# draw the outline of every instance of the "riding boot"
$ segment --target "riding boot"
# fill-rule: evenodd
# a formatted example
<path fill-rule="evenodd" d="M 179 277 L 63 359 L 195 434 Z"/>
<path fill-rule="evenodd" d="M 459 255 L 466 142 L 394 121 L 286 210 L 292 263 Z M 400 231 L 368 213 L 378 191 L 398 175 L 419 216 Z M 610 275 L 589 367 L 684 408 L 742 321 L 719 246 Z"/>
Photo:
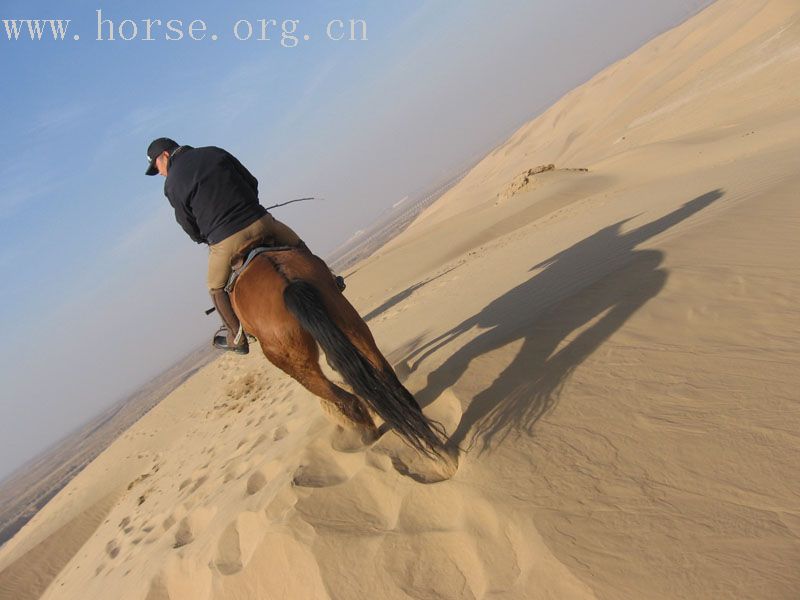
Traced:
<path fill-rule="evenodd" d="M 239 331 L 240 323 L 238 318 L 232 306 L 228 293 L 224 289 L 210 290 L 213 303 L 227 331 L 225 336 L 216 334 L 213 340 L 213 345 L 220 349 L 233 351 L 239 354 L 248 354 L 249 350 L 249 346 L 247 337 L 243 332 L 238 344 L 234 341 Z"/>

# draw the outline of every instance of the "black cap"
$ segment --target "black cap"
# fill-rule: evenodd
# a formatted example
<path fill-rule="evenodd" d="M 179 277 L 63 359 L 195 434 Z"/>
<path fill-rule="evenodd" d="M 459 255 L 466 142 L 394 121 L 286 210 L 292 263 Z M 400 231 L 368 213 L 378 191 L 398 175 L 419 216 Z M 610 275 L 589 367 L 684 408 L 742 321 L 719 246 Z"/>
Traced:
<path fill-rule="evenodd" d="M 158 174 L 158 169 L 155 163 L 155 159 L 165 151 L 171 151 L 179 146 L 179 144 L 170 138 L 163 137 L 155 140 L 150 144 L 147 150 L 147 157 L 149 164 L 145 174 L 150 176 Z"/>

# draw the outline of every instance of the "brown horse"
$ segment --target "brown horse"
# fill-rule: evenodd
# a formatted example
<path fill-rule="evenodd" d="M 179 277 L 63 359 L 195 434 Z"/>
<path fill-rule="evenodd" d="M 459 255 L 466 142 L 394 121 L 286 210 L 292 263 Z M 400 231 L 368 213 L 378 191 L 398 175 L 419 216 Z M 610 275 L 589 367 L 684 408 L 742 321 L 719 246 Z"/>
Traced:
<path fill-rule="evenodd" d="M 431 458 L 453 458 L 452 453 L 445 449 L 443 428 L 426 418 L 412 394 L 401 384 L 391 366 L 379 350 L 366 323 L 337 287 L 334 278 L 324 262 L 302 246 L 271 250 L 255 256 L 239 276 L 231 293 L 232 303 L 245 331 L 256 337 L 266 358 L 321 399 L 322 408 L 337 423 L 360 434 L 364 443 L 371 443 L 380 435 L 370 412 L 376 414 L 414 448 Z M 354 394 L 331 382 L 320 369 L 318 345 L 324 350 L 329 365 L 338 372 L 352 389 Z M 252 244 L 238 252 L 232 263 L 240 263 Z"/>

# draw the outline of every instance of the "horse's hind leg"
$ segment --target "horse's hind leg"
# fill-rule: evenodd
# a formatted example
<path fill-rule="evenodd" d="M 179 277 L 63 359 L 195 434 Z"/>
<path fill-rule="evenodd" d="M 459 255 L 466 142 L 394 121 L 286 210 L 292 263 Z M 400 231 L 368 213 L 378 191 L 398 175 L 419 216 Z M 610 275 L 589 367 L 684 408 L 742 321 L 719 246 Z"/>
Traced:
<path fill-rule="evenodd" d="M 372 444 L 382 433 L 375 425 L 371 416 L 359 398 L 348 392 L 332 382 L 328 382 L 333 400 L 323 397 L 319 394 L 321 408 L 328 418 L 342 430 L 355 432 L 360 442 L 353 446 L 352 442 L 340 441 L 339 447 L 335 445 L 336 449 L 341 449 L 349 446 L 354 448 L 362 444 Z"/>
<path fill-rule="evenodd" d="M 361 401 L 354 395 L 327 379 L 320 369 L 311 379 L 301 382 L 304 386 L 321 399 L 321 406 L 324 412 L 336 423 L 347 429 L 356 429 L 370 441 L 376 436 L 377 431 L 371 416 Z"/>
<path fill-rule="evenodd" d="M 265 355 L 270 361 L 297 381 L 312 393 L 320 398 L 322 409 L 331 420 L 345 428 L 358 431 L 365 442 L 372 441 L 377 435 L 377 430 L 371 416 L 361 401 L 356 397 L 332 382 L 325 376 L 319 365 L 319 352 L 315 341 L 306 332 L 294 339 L 297 343 L 290 348 L 271 348 L 262 343 L 262 349 Z"/>
<path fill-rule="evenodd" d="M 337 324 L 361 353 L 374 367 L 382 372 L 397 386 L 403 387 L 390 364 L 379 349 L 367 324 L 352 306 L 345 300 L 341 305 L 340 319 Z M 406 391 L 405 397 L 411 408 L 421 412 L 421 408 L 414 397 Z"/>

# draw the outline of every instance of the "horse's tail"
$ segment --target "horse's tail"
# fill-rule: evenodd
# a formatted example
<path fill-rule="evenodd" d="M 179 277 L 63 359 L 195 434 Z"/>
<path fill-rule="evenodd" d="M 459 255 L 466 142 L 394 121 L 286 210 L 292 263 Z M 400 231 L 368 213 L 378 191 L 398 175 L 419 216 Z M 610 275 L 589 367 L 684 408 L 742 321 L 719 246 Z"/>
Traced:
<path fill-rule="evenodd" d="M 444 433 L 440 425 L 426 418 L 411 393 L 401 384 L 391 369 L 378 369 L 369 362 L 331 318 L 324 305 L 320 293 L 310 282 L 303 280 L 294 280 L 289 282 L 283 293 L 285 304 L 290 313 L 296 317 L 302 326 L 322 347 L 332 367 L 338 371 L 361 399 L 405 440 L 416 449 L 429 456 L 443 455 L 444 449 L 443 439 Z"/>

